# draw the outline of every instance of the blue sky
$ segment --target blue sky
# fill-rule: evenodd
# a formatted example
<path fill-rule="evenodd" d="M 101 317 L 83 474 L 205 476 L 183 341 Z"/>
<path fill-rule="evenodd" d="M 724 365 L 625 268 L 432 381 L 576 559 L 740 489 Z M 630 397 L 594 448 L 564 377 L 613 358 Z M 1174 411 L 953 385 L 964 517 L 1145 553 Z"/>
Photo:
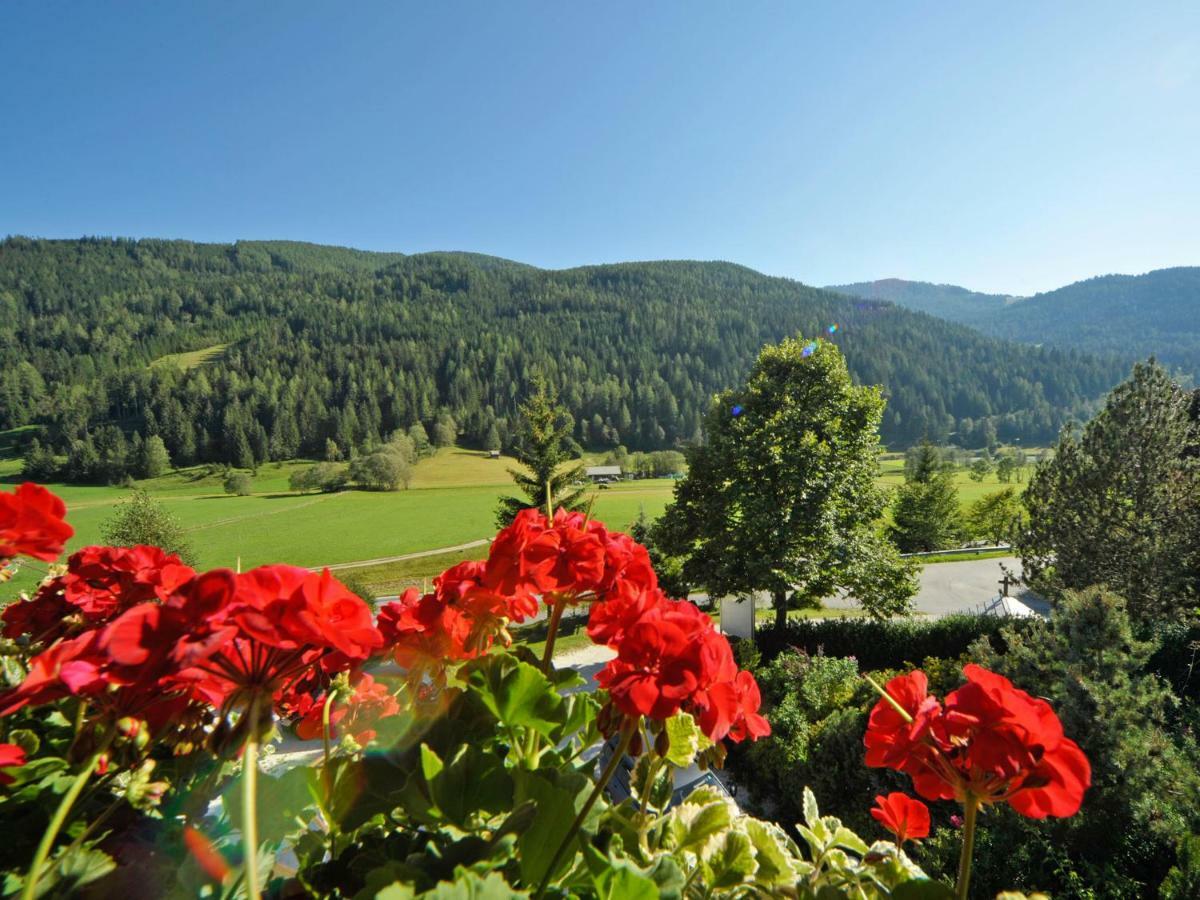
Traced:
<path fill-rule="evenodd" d="M 894 276 L 963 284 L 981 290 L 1029 294 L 1093 275 L 1200 263 L 1200 3 L 538 3 L 75 2 L 8 0 L 0 5 L 0 54 L 7 76 L 0 102 L 0 234 L 167 236 L 209 241 L 286 238 L 385 250 L 468 249 L 551 267 L 650 258 L 726 259 L 815 284 Z"/>

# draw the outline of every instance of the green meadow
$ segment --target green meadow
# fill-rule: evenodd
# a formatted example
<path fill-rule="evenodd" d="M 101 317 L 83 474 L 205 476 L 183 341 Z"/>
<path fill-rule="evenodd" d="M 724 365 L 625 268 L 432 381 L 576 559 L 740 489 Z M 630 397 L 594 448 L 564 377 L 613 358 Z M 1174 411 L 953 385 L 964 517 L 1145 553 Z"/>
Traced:
<path fill-rule="evenodd" d="M 266 464 L 253 474 L 254 494 L 242 498 L 224 494 L 221 475 L 202 465 L 137 483 L 161 502 L 185 526 L 200 567 L 250 567 L 275 561 L 310 567 L 373 560 L 481 541 L 494 534 L 494 512 L 498 498 L 512 489 L 508 469 L 516 464 L 511 458 L 491 459 L 482 452 L 453 448 L 416 463 L 409 489 L 395 492 L 345 491 L 327 494 L 297 494 L 288 487 L 289 476 L 296 468 L 312 464 L 304 461 Z M 593 515 L 614 528 L 627 529 L 643 509 L 650 518 L 660 515 L 672 496 L 673 480 L 650 478 L 589 490 Z M 66 502 L 76 534 L 68 550 L 101 541 L 101 526 L 129 491 L 119 486 L 49 485 Z M 481 546 L 446 553 L 355 568 L 359 579 L 387 594 L 428 577 L 463 559 L 480 558 L 486 550 Z M 955 476 L 963 506 L 1004 486 L 993 475 L 977 483 L 960 470 Z M 903 459 L 890 455 L 881 462 L 880 483 L 893 488 L 902 482 Z M 5 590 L 6 597 L 33 586 L 39 576 L 38 567 L 27 563 Z M 0 482 L 20 482 L 20 459 L 0 459 Z"/>
<path fill-rule="evenodd" d="M 375 559 L 458 545 L 491 537 L 494 533 L 494 512 L 498 498 L 512 489 L 508 471 L 514 459 L 492 459 L 476 451 L 445 449 L 416 465 L 409 489 L 395 492 L 345 491 L 327 494 L 297 494 L 287 487 L 290 473 L 308 462 L 266 464 L 253 475 L 254 493 L 243 498 L 224 494 L 221 476 L 201 466 L 136 483 L 162 503 L 185 526 L 200 567 L 241 566 L 245 568 L 274 561 L 312 567 Z M 54 484 L 48 486 L 68 503 L 68 520 L 77 531 L 67 550 L 101 541 L 101 526 L 129 491 L 121 487 Z M 662 513 L 674 483 L 665 479 L 634 482 L 594 491 L 593 515 L 618 528 L 628 527 L 643 506 L 650 517 Z M 27 563 L 5 592 L 28 588 L 37 580 L 36 567 Z M 0 482 L 20 482 L 19 459 L 0 460 Z M 404 574 L 436 572 L 442 556 L 411 561 Z M 366 573 L 370 582 L 389 573 Z M 452 559 L 465 558 L 463 554 L 448 554 Z"/>

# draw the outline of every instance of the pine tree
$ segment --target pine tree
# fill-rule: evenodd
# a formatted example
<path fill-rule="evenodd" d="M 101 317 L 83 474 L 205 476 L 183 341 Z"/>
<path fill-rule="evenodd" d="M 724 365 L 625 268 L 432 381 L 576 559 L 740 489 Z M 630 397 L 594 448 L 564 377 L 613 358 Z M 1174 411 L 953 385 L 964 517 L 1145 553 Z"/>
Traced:
<path fill-rule="evenodd" d="M 41 482 L 51 481 L 56 477 L 58 469 L 58 463 L 51 449 L 42 445 L 36 437 L 31 440 L 23 458 L 22 469 L 22 476 L 26 479 Z"/>
<path fill-rule="evenodd" d="M 502 447 L 500 434 L 494 419 L 490 424 L 483 442 L 484 449 L 491 451 L 499 451 Z"/>
<path fill-rule="evenodd" d="M 949 548 L 957 544 L 962 534 L 961 517 L 952 469 L 943 460 L 937 447 L 926 440 L 909 452 L 905 465 L 905 483 L 898 489 L 893 505 L 893 524 L 890 530 L 891 537 L 902 552 L 923 552 Z"/>
<path fill-rule="evenodd" d="M 152 435 L 143 441 L 139 463 L 140 475 L 144 478 L 154 478 L 165 474 L 171 468 L 171 460 L 165 445 L 161 437 L 157 435 Z"/>
<path fill-rule="evenodd" d="M 534 392 L 520 408 L 522 418 L 521 432 L 515 452 L 516 457 L 530 472 L 509 469 L 513 480 L 525 497 L 502 497 L 497 510 L 497 522 L 500 528 L 508 525 L 520 510 L 532 507 L 545 509 L 549 504 L 555 509 L 575 510 L 582 507 L 583 489 L 572 486 L 582 476 L 582 464 L 564 466 L 570 460 L 567 451 L 572 425 L 553 390 L 540 375 L 533 380 Z"/>
<path fill-rule="evenodd" d="M 1191 394 L 1174 383 L 1166 371 L 1152 361 L 1136 366 L 1130 379 L 1112 391 L 1103 410 L 1078 435 L 1065 430 L 1049 460 L 1039 464 L 1024 495 L 1031 523 L 1016 542 L 1026 575 L 1038 588 L 1052 595 L 1101 583 L 1125 597 L 1131 615 L 1140 623 L 1173 618 L 1194 607 L 1200 596 L 1200 460 L 1194 452 L 1200 437 L 1200 425 L 1190 417 Z"/>

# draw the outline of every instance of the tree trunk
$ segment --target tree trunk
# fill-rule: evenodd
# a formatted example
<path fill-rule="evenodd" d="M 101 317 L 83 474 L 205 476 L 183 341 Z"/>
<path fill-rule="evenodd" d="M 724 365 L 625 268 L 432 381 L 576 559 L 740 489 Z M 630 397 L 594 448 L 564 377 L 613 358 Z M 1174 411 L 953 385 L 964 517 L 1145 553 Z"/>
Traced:
<path fill-rule="evenodd" d="M 783 589 L 776 589 L 772 595 L 773 604 L 775 611 L 775 629 L 781 629 L 786 628 L 788 607 L 787 602 L 787 591 Z"/>

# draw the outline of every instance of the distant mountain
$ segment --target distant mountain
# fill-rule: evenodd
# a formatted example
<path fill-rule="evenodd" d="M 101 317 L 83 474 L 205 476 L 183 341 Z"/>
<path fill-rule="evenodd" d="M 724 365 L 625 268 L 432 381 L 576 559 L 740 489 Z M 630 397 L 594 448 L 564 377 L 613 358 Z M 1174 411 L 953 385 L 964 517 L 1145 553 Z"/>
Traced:
<path fill-rule="evenodd" d="M 518 409 L 536 372 L 552 380 L 575 420 L 573 435 L 582 446 L 659 449 L 698 439 L 712 396 L 744 379 L 762 345 L 798 334 L 835 341 L 858 382 L 883 385 L 888 399 L 881 432 L 889 445 L 904 446 L 925 436 L 977 446 L 994 439 L 1047 443 L 1066 420 L 1088 416 L 1098 398 L 1127 371 L 1109 358 L 999 341 L 957 324 L 875 300 L 856 299 L 724 262 L 668 261 L 589 266 L 555 272 L 473 253 L 389 254 L 290 242 L 252 241 L 221 245 L 149 240 L 34 240 L 16 237 L 0 242 L 0 431 L 32 424 L 77 480 L 119 479 L 130 442 L 160 434 L 176 462 L 215 461 L 247 466 L 266 461 L 368 448 L 398 429 L 441 424 L 474 446 L 508 445 L 516 431 Z"/>
<path fill-rule="evenodd" d="M 903 307 L 965 324 L 975 324 L 1020 298 L 1004 295 L 979 293 L 954 285 L 912 281 L 895 278 L 889 278 L 876 281 L 827 286 L 827 290 L 864 298 L 889 301 Z"/>
<path fill-rule="evenodd" d="M 1151 356 L 1193 378 L 1200 379 L 1200 267 L 1176 267 L 1135 275 L 1104 275 L 1026 298 L 981 294 L 959 287 L 893 279 L 833 287 L 837 291 L 873 299 L 884 299 L 979 329 L 987 335 L 1028 343 L 1050 345 L 1115 356 L 1127 361 Z"/>
<path fill-rule="evenodd" d="M 1195 377 L 1200 376 L 1200 267 L 1179 267 L 1154 271 L 1141 275 L 1108 275 L 1085 280 L 1029 298 L 988 317 L 979 327 L 989 334 L 1030 343 L 1041 343 L 1120 355 L 1127 358 L 1144 358 L 1153 354 L 1166 365 L 1179 368 Z"/>

